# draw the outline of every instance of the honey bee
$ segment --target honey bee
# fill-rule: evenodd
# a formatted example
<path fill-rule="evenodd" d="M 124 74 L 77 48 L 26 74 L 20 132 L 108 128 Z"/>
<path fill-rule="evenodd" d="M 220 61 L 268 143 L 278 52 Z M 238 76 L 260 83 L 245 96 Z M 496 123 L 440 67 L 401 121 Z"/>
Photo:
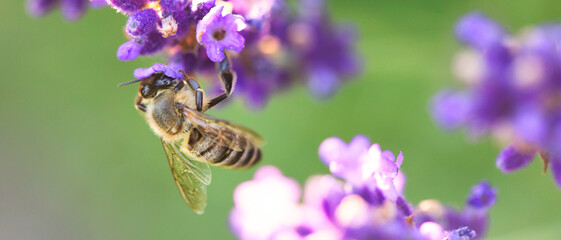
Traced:
<path fill-rule="evenodd" d="M 241 169 L 250 167 L 258 163 L 263 158 L 260 147 L 264 140 L 255 132 L 245 127 L 206 115 L 204 112 L 229 97 L 232 91 L 235 75 L 230 69 L 228 58 L 217 64 L 217 71 L 226 91 L 222 94 L 209 100 L 193 75 L 189 75 L 182 71 L 183 79 L 174 78 L 167 76 L 162 72 L 157 72 L 146 78 L 120 84 L 119 86 L 135 82 L 140 82 L 139 91 L 135 106 L 144 116 L 150 127 L 160 138 L 171 169 L 174 180 L 183 198 L 189 207 L 199 214 L 203 213 L 206 206 L 207 194 L 207 187 L 211 181 L 211 172 L 208 164 L 226 168 Z"/>

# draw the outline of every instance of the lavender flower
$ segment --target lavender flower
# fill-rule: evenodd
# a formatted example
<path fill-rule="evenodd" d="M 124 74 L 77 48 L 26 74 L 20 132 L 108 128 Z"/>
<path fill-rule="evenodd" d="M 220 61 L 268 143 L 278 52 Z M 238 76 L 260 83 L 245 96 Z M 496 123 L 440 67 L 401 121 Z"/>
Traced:
<path fill-rule="evenodd" d="M 360 64 L 354 53 L 353 45 L 355 41 L 354 34 L 347 26 L 336 26 L 330 20 L 323 1 L 315 0 L 301 0 L 297 12 L 292 12 L 290 7 L 282 0 L 245 1 L 187 0 L 162 0 L 158 1 L 138 0 L 108 0 L 109 5 L 118 11 L 129 16 L 126 25 L 126 33 L 130 40 L 121 45 L 117 52 L 117 59 L 130 62 L 140 56 L 152 55 L 163 51 L 169 55 L 168 65 L 198 76 L 203 80 L 207 80 L 214 89 L 221 88 L 215 65 L 228 60 L 232 72 L 237 76 L 235 96 L 243 96 L 251 108 L 262 108 L 274 93 L 282 90 L 303 79 L 313 96 L 320 99 L 328 97 L 338 91 L 344 81 L 360 70 Z"/>
<path fill-rule="evenodd" d="M 403 195 L 405 178 L 399 169 L 404 159 L 401 152 L 397 157 L 390 151 L 382 151 L 378 144 L 371 145 L 368 138 L 358 135 L 348 144 L 337 138 L 326 139 L 319 148 L 320 159 L 329 166 L 331 172 L 341 180 L 329 175 L 312 176 L 306 183 L 303 193 L 295 180 L 285 177 L 277 168 L 265 165 L 256 172 L 254 179 L 240 184 L 236 189 L 234 195 L 235 206 L 230 215 L 230 221 L 233 233 L 240 239 L 423 239 L 427 240 L 446 239 L 478 239 L 484 236 L 486 231 L 488 209 L 495 203 L 496 191 L 485 181 L 473 187 L 465 208 L 460 211 L 443 205 L 435 200 L 427 200 L 414 207 L 407 202 Z M 303 200 L 299 202 L 302 194 Z"/>
<path fill-rule="evenodd" d="M 32 15 L 38 17 L 42 16 L 52 11 L 55 7 L 60 6 L 62 15 L 68 20 L 76 20 L 80 18 L 86 11 L 88 7 L 98 8 L 106 6 L 106 2 L 103 0 L 45 0 L 28 0 L 26 4 L 27 11 Z"/>
<path fill-rule="evenodd" d="M 63 0 L 28 0 L 28 11 L 35 16 L 44 15 L 56 6 L 61 4 L 63 16 L 71 20 L 79 18 L 87 8 L 87 4 L 96 7 L 107 5 L 128 16 L 125 28 L 128 40 L 117 49 L 117 58 L 122 61 L 131 61 L 139 57 L 165 52 L 169 57 L 167 64 L 208 81 L 212 88 L 219 90 L 221 81 L 215 65 L 227 61 L 233 75 L 237 76 L 235 96 L 243 96 L 250 107 L 258 109 L 265 106 L 272 94 L 283 90 L 300 81 L 307 85 L 312 95 L 318 99 L 324 99 L 336 93 L 347 79 L 355 75 L 361 68 L 353 46 L 356 41 L 354 33 L 349 26 L 340 26 L 333 23 L 328 15 L 324 0 L 300 0 L 295 12 L 284 0 L 266 0 L 256 1 L 234 0 L 228 1 L 208 0 L 105 0 Z"/>
<path fill-rule="evenodd" d="M 506 174 L 525 167 L 539 154 L 545 163 L 545 170 L 550 163 L 551 169 L 558 186 L 561 187 L 561 98 L 561 51 L 558 47 L 561 40 L 561 24 L 551 23 L 536 27 L 520 36 L 511 36 L 503 27 L 480 12 L 473 12 L 460 19 L 456 27 L 456 35 L 460 41 L 467 45 L 469 49 L 459 53 L 455 62 L 455 74 L 467 87 L 465 91 L 453 90 L 444 90 L 433 99 L 433 115 L 437 122 L 446 129 L 465 127 L 469 133 L 475 136 L 490 134 L 506 146 L 496 159 L 496 166 Z"/>
<path fill-rule="evenodd" d="M 223 10 L 223 6 L 211 8 L 209 13 L 197 24 L 196 32 L 199 43 L 203 44 L 207 50 L 207 56 L 214 62 L 221 62 L 225 59 L 224 50 L 227 49 L 232 50 L 239 53 L 244 46 L 245 40 L 238 32 L 246 28 L 246 24 L 242 16 L 229 14 L 225 16 L 222 15 Z"/>

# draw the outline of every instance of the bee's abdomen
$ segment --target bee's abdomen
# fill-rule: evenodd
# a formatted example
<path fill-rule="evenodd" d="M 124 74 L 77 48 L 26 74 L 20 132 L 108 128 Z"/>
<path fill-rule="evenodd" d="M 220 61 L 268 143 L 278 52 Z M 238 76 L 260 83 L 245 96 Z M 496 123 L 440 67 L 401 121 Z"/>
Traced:
<path fill-rule="evenodd" d="M 220 133 L 219 135 L 213 134 L 205 134 L 203 137 L 195 128 L 189 140 L 189 148 L 192 153 L 205 160 L 210 164 L 227 168 L 248 168 L 258 163 L 261 159 L 261 150 L 245 137 L 238 134 L 227 132 Z"/>

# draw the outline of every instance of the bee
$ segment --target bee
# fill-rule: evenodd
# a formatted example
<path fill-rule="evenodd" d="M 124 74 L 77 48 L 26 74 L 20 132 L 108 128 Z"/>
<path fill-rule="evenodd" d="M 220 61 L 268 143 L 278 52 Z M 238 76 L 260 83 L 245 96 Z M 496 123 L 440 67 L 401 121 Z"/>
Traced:
<path fill-rule="evenodd" d="M 258 163 L 262 159 L 261 147 L 263 140 L 257 133 L 243 126 L 209 116 L 203 113 L 229 97 L 232 91 L 235 75 L 230 69 L 230 63 L 228 58 L 217 64 L 217 70 L 226 92 L 209 100 L 193 75 L 189 75 L 182 71 L 183 79 L 169 77 L 162 72 L 157 72 L 146 78 L 120 84 L 119 86 L 135 82 L 140 82 L 138 96 L 134 106 L 142 113 L 153 132 L 160 137 L 166 155 L 170 166 L 173 178 L 183 198 L 189 207 L 199 214 L 203 213 L 206 206 L 207 194 L 207 187 L 211 181 L 211 173 L 209 165 L 219 166 L 225 168 L 242 169 L 250 167 Z"/>

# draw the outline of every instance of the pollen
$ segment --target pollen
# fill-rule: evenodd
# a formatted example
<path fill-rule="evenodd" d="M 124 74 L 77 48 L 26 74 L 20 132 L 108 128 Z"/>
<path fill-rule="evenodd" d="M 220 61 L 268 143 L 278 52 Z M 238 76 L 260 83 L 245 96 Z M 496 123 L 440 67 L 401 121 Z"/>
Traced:
<path fill-rule="evenodd" d="M 167 37 L 175 35 L 177 32 L 178 25 L 176 21 L 173 17 L 172 15 L 169 16 L 161 20 L 161 27 L 158 27 L 159 32 L 162 34 L 162 37 L 167 38 Z"/>

